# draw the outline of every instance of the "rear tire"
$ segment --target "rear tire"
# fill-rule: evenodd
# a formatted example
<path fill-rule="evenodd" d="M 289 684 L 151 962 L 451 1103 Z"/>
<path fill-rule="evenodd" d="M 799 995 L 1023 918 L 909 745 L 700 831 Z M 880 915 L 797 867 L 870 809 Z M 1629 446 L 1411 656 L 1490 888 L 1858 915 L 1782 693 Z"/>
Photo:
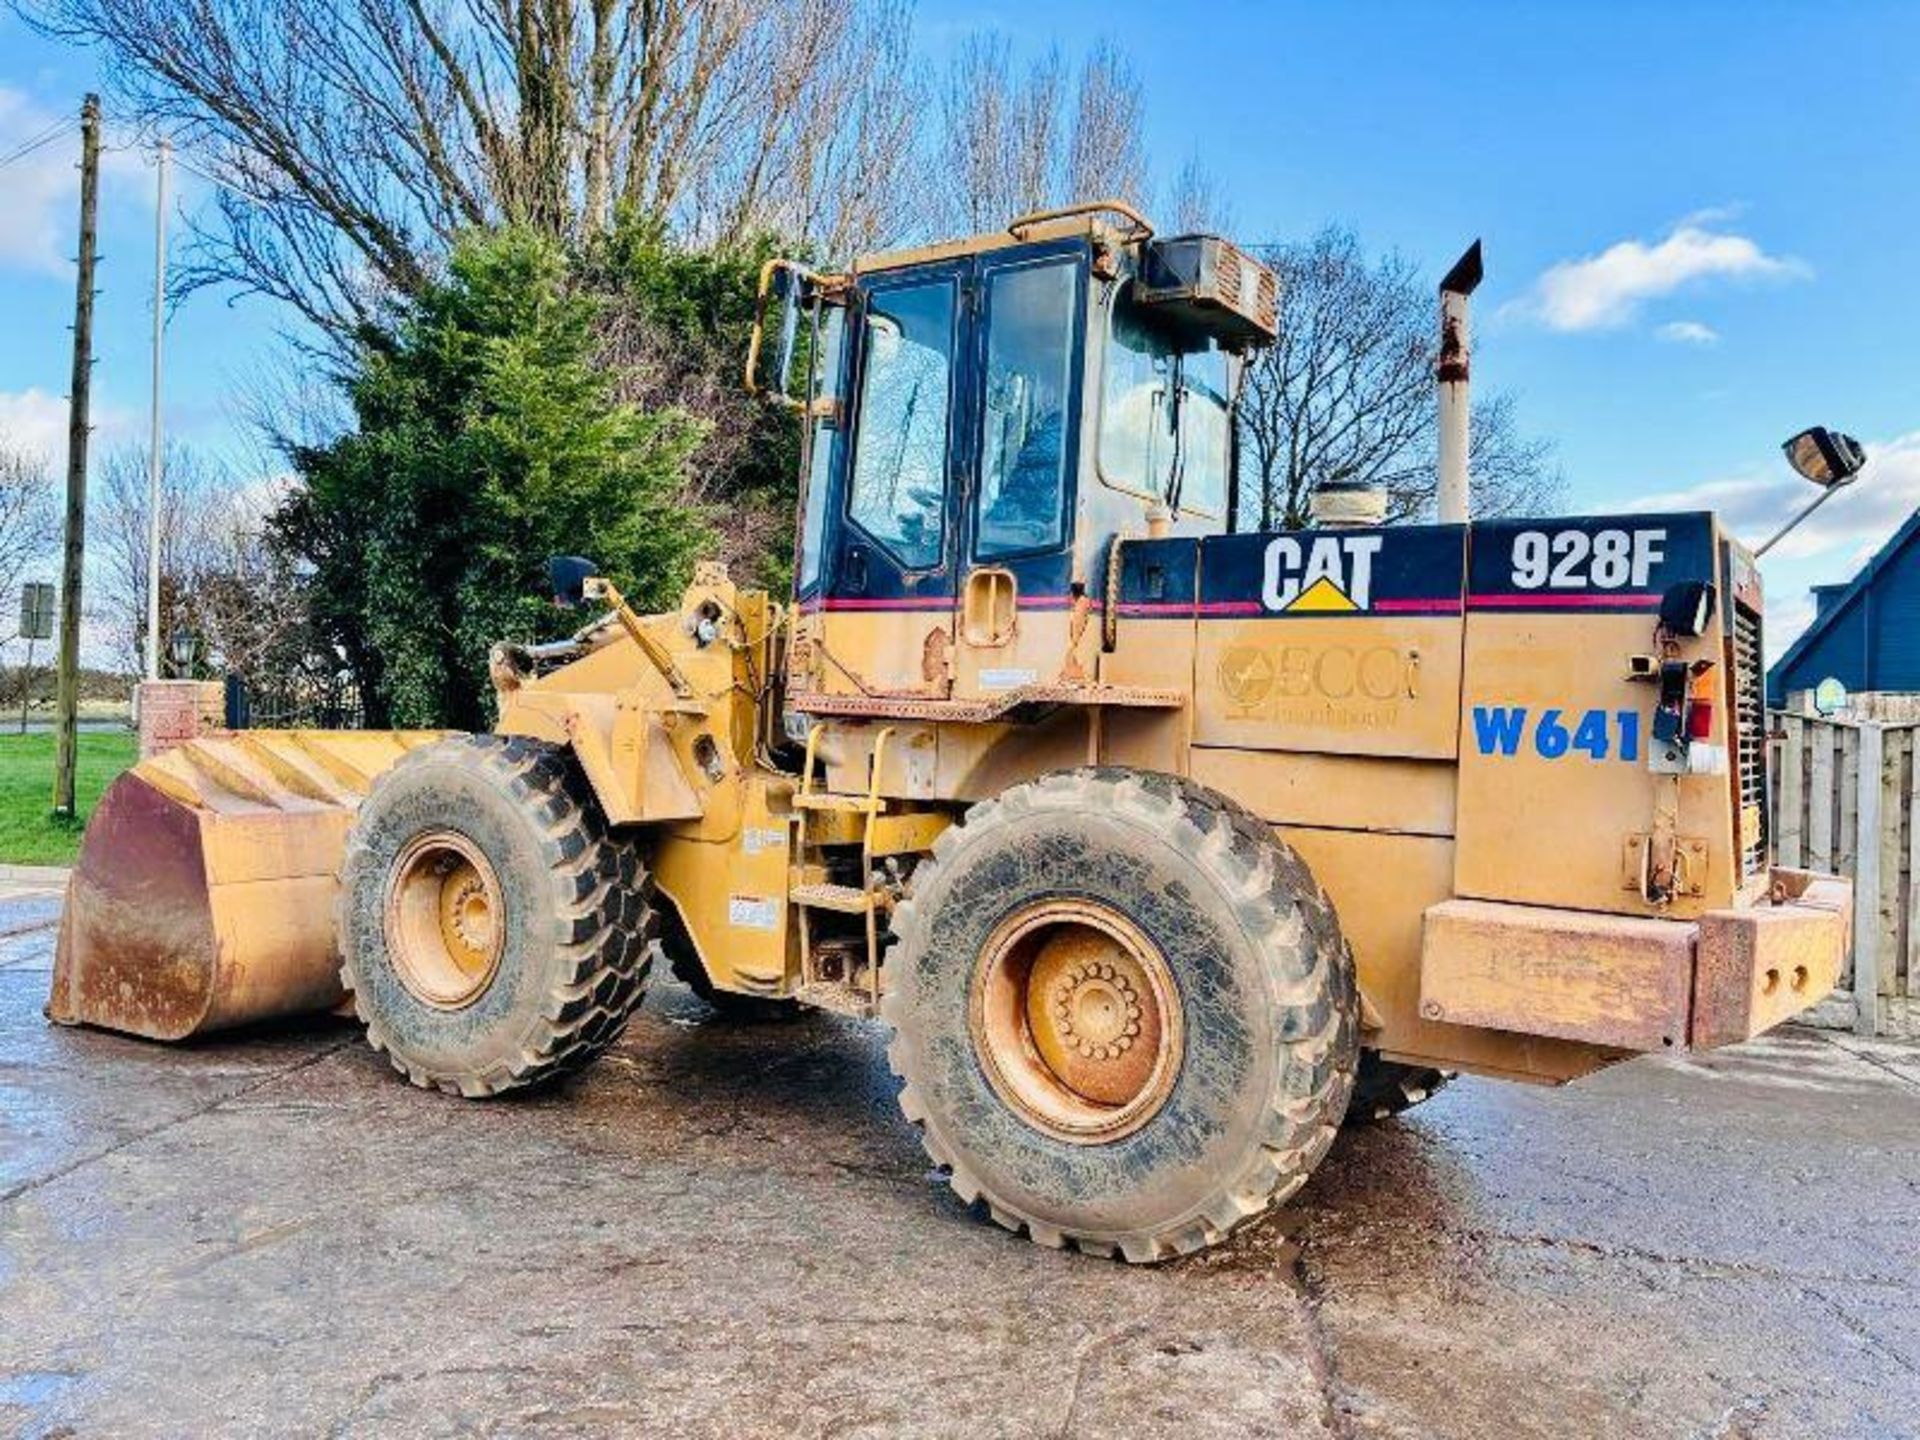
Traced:
<path fill-rule="evenodd" d="M 897 912 L 882 1015 L 896 1028 L 888 1057 L 903 1084 L 899 1103 L 959 1195 L 1039 1243 L 1150 1262 L 1215 1244 L 1297 1191 L 1333 1142 L 1353 1085 L 1358 1010 L 1350 957 L 1331 905 L 1298 856 L 1258 819 L 1222 795 L 1177 777 L 1107 768 L 1058 773 L 1006 791 L 942 835 Z"/>
<path fill-rule="evenodd" d="M 649 877 L 633 840 L 608 832 L 578 766 L 564 749 L 525 738 L 484 735 L 446 741 L 412 751 L 379 780 L 354 819 L 342 868 L 338 936 L 344 960 L 342 974 L 372 1044 L 415 1084 L 478 1098 L 533 1085 L 586 1066 L 618 1038 L 641 998 L 651 961 L 656 922 Z"/>
<path fill-rule="evenodd" d="M 1350 1126 L 1366 1125 L 1391 1118 L 1429 1099 L 1455 1077 L 1451 1072 L 1385 1060 L 1375 1051 L 1367 1050 L 1360 1055 L 1353 1096 L 1347 1112 L 1346 1123 Z"/>

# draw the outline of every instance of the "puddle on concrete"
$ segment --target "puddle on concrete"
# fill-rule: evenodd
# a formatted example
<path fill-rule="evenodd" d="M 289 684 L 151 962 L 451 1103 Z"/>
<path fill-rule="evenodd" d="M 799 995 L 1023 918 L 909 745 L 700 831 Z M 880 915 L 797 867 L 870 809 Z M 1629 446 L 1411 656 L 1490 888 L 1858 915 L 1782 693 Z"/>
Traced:
<path fill-rule="evenodd" d="M 81 1377 L 71 1373 L 52 1371 L 27 1371 L 8 1376 L 0 1376 L 0 1407 L 10 1406 L 19 1408 L 36 1409 L 50 1403 Z"/>

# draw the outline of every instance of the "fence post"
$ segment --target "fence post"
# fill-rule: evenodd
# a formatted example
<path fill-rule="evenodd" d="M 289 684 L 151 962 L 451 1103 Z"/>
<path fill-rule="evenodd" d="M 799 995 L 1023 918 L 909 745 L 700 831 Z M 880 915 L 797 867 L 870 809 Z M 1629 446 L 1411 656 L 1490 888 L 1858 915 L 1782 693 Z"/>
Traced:
<path fill-rule="evenodd" d="M 1775 846 L 1779 863 L 1790 868 L 1802 868 L 1804 863 L 1804 818 L 1807 808 L 1804 762 L 1807 742 L 1807 723 L 1799 718 L 1779 714 L 1778 719 L 1782 736 L 1779 753 L 1780 761 L 1775 777 L 1777 792 L 1774 802 Z"/>
<path fill-rule="evenodd" d="M 1910 762 L 1902 805 L 1906 818 L 1908 842 L 1907 863 L 1908 883 L 1905 951 L 1902 961 L 1906 977 L 1906 992 L 1910 999 L 1920 998 L 1920 727 L 1909 731 Z"/>
<path fill-rule="evenodd" d="M 226 728 L 233 730 L 242 730 L 250 728 L 250 699 L 244 678 L 236 673 L 229 672 L 225 678 L 224 702 Z"/>
<path fill-rule="evenodd" d="M 1833 835 L 1838 783 L 1835 751 L 1840 729 L 1831 723 L 1811 726 L 1811 752 L 1809 769 L 1811 785 L 1806 842 L 1806 863 L 1809 868 L 1830 872 L 1835 872 L 1837 854 Z"/>
<path fill-rule="evenodd" d="M 1855 1033 L 1868 1036 L 1875 1034 L 1878 1026 L 1879 960 L 1880 813 L 1885 730 L 1878 722 L 1861 723 L 1858 733 L 1854 859 L 1853 986 L 1856 1005 Z"/>

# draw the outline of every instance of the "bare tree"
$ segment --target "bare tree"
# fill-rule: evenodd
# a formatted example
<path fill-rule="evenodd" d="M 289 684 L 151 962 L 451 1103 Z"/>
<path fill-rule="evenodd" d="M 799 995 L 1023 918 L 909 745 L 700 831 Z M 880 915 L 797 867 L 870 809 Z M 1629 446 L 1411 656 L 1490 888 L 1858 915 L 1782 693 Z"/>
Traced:
<path fill-rule="evenodd" d="M 338 655 L 320 641 L 313 626 L 298 562 L 274 537 L 267 520 L 280 499 L 271 483 L 241 491 L 237 507 L 224 515 L 209 537 L 203 562 L 178 610 L 184 622 L 194 628 L 205 663 L 259 685 L 284 688 L 295 674 L 329 679 L 342 668 Z"/>
<path fill-rule="evenodd" d="M 18 596 L 29 569 L 39 562 L 48 561 L 59 538 L 60 526 L 52 465 L 44 456 L 10 448 L 0 439 L 0 607 L 0 636 L 9 641 L 17 636 Z"/>
<path fill-rule="evenodd" d="M 945 183 L 934 193 L 933 225 L 947 231 L 973 233 L 1004 224 L 1011 216 L 1050 204 L 1057 191 L 1065 141 L 1062 108 L 1064 73 L 1058 51 L 1050 51 L 1016 76 L 1010 43 L 1005 36 L 988 32 L 963 39 L 950 62 L 940 92 L 940 129 L 935 145 L 935 164 Z"/>
<path fill-rule="evenodd" d="M 1176 174 L 1157 213 L 1177 233 L 1203 232 L 1224 235 L 1232 226 L 1232 213 L 1216 176 L 1194 155 L 1188 158 Z"/>
<path fill-rule="evenodd" d="M 938 128 L 929 169 L 935 179 L 928 205 L 929 227 L 947 234 L 995 229 L 1019 213 L 1073 201 L 1115 197 L 1143 204 L 1147 187 L 1143 140 L 1144 96 L 1138 78 L 1117 48 L 1103 41 L 1088 53 L 1070 82 L 1068 68 L 1058 49 L 1046 51 L 1018 72 L 1006 36 L 987 31 L 964 39 L 951 59 L 939 90 Z"/>
<path fill-rule="evenodd" d="M 1102 41 L 1086 56 L 1080 70 L 1063 187 L 1063 199 L 1116 198 L 1143 205 L 1146 197 L 1146 168 L 1143 138 L 1144 100 L 1142 84 L 1123 53 L 1110 42 Z"/>
<path fill-rule="evenodd" d="M 164 667 L 170 665 L 176 637 L 190 634 L 200 661 L 252 677 L 274 664 L 290 647 L 297 651 L 309 643 L 306 603 L 293 560 L 270 541 L 265 518 L 278 499 L 270 482 L 243 487 L 225 465 L 199 450 L 175 443 L 164 451 L 161 492 L 160 647 Z M 91 606 L 120 665 L 131 673 L 142 669 L 146 634 L 150 507 L 146 449 L 135 444 L 110 452 L 102 461 L 90 527 L 93 533 Z"/>
<path fill-rule="evenodd" d="M 131 674 L 142 670 L 146 630 L 150 542 L 148 461 L 145 447 L 129 444 L 106 453 L 98 466 L 89 522 L 89 609 L 105 636 L 117 666 Z M 173 632 L 185 622 L 179 611 L 193 574 L 204 566 L 210 543 L 215 492 L 229 483 L 226 475 L 198 452 L 171 443 L 163 458 L 161 497 L 161 654 L 168 655 Z"/>
<path fill-rule="evenodd" d="M 1307 524 L 1311 493 L 1327 481 L 1358 482 L 1386 490 L 1390 520 L 1430 516 L 1436 492 L 1436 401 L 1432 369 L 1437 338 L 1437 298 L 1410 263 L 1395 254 L 1370 263 L 1352 233 L 1334 227 L 1301 244 L 1272 248 L 1263 256 L 1279 275 L 1281 303 L 1278 341 L 1250 365 L 1240 402 L 1240 465 L 1242 520 L 1263 529 Z M 1536 513 L 1555 504 L 1562 484 L 1547 443 L 1522 437 L 1516 429 L 1512 397 L 1496 394 L 1477 402 L 1472 415 L 1473 503 L 1478 514 Z"/>
<path fill-rule="evenodd" d="M 284 300 L 316 323 L 341 330 L 376 317 L 386 295 L 416 293 L 458 231 L 477 225 L 518 222 L 573 241 L 599 231 L 619 206 L 670 221 L 704 244 L 780 227 L 795 242 L 826 247 L 865 241 L 897 228 L 919 99 L 903 0 L 363 0 L 10 0 L 41 29 L 100 48 L 124 106 L 180 140 L 191 164 L 219 182 L 219 224 L 202 227 L 190 282 L 228 282 Z"/>

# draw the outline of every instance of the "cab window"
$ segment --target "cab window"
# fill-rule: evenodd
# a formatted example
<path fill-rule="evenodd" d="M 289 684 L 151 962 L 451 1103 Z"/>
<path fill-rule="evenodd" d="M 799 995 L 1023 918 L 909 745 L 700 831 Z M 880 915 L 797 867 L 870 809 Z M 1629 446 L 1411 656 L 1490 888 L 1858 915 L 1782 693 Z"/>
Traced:
<path fill-rule="evenodd" d="M 870 297 L 849 500 L 849 516 L 906 569 L 928 568 L 940 562 L 945 548 L 944 523 L 956 284 L 950 278 L 877 290 Z"/>
<path fill-rule="evenodd" d="M 1104 369 L 1098 463 L 1100 474 L 1110 486 L 1168 502 L 1181 512 L 1192 511 L 1216 517 L 1224 513 L 1231 448 L 1228 360 L 1210 339 L 1177 335 L 1131 299 L 1131 281 L 1122 285 L 1111 307 Z"/>
<path fill-rule="evenodd" d="M 1075 324 L 1078 311 L 1079 263 L 1070 257 L 993 271 L 986 282 L 988 327 L 982 442 L 976 520 L 976 555 L 987 558 L 1058 547 L 1063 544 Z"/>
<path fill-rule="evenodd" d="M 810 426 L 797 585 L 798 592 L 810 591 L 818 582 L 824 537 L 827 498 L 841 434 L 838 405 L 820 404 L 838 398 L 845 337 L 845 310 L 840 305 L 826 306 L 821 318 L 808 391 Z"/>

